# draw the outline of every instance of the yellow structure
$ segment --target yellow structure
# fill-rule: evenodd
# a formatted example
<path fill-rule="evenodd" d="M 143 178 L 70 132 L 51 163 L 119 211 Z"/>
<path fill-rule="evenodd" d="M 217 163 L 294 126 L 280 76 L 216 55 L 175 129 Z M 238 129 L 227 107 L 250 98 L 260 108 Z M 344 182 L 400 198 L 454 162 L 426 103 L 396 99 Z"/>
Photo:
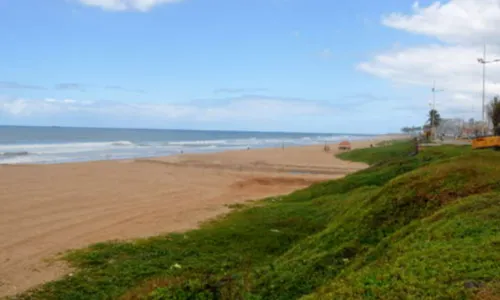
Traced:
<path fill-rule="evenodd" d="M 472 148 L 475 149 L 494 148 L 500 148 L 500 136 L 489 136 L 487 137 L 479 137 L 473 140 L 472 141 Z"/>

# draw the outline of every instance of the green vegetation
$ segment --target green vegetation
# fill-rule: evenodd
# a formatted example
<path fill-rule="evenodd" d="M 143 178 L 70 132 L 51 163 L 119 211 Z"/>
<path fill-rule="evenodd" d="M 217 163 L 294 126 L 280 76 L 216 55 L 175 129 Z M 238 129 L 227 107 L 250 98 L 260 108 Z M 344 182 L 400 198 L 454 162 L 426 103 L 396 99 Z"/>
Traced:
<path fill-rule="evenodd" d="M 405 127 L 401 128 L 401 132 L 403 133 L 410 134 L 417 132 L 419 132 L 423 130 L 423 127 L 421 126 L 413 126 L 411 127 Z"/>
<path fill-rule="evenodd" d="M 371 167 L 338 180 L 318 184 L 283 197 L 271 198 L 236 207 L 233 213 L 184 234 L 173 234 L 130 242 L 103 243 L 69 253 L 65 258 L 78 270 L 73 274 L 20 296 L 26 299 L 297 299 L 474 299 L 498 299 L 500 295 L 500 175 L 500 153 L 492 151 L 471 152 L 470 147 L 443 146 L 427 148 L 417 156 L 408 155 L 414 150 L 410 142 L 398 142 L 387 146 L 342 153 L 341 158 L 370 163 Z"/>
<path fill-rule="evenodd" d="M 364 149 L 359 149 L 339 154 L 338 157 L 342 158 L 342 159 L 351 161 L 367 163 L 371 165 L 376 164 L 381 164 L 389 160 L 394 161 L 398 159 L 405 159 L 409 157 L 415 150 L 413 143 L 406 141 L 395 141 L 391 142 L 383 141 L 376 145 L 380 147 L 371 148 L 370 150 Z"/>
<path fill-rule="evenodd" d="M 442 120 L 440 115 L 438 111 L 434 109 L 433 109 L 429 111 L 429 115 L 428 120 L 432 127 L 438 127 L 440 124 Z"/>
<path fill-rule="evenodd" d="M 500 136 L 500 97 L 496 96 L 495 96 L 487 106 L 487 110 L 488 116 L 493 126 L 493 130 L 495 135 Z"/>

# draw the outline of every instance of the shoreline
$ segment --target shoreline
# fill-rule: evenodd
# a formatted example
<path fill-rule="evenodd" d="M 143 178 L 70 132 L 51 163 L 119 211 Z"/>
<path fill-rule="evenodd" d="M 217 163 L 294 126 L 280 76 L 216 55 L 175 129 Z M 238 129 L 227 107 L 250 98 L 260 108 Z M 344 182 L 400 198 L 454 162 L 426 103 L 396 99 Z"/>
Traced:
<path fill-rule="evenodd" d="M 136 142 L 109 140 L 111 141 L 87 142 L 49 143 L 19 145 L 11 144 L 0 144 L 0 165 L 38 165 L 76 163 L 124 160 L 165 157 L 186 154 L 206 154 L 246 150 L 245 142 L 241 141 L 233 145 L 231 140 L 226 144 L 218 140 L 159 142 L 148 142 L 140 143 Z M 345 140 L 353 142 L 375 139 L 386 136 L 398 136 L 396 135 L 347 135 L 345 136 L 325 137 L 325 140 L 311 140 L 311 142 L 284 141 L 286 148 L 310 146 L 317 146 L 327 144 L 335 144 Z M 248 139 L 250 149 L 258 149 L 281 148 L 281 142 L 262 140 L 255 144 L 253 139 Z M 82 148 L 75 152 L 75 144 Z M 115 147 L 107 149 L 101 147 Z"/>
<path fill-rule="evenodd" d="M 335 144 L 330 144 L 332 152 L 325 153 L 322 145 L 290 147 L 285 149 L 267 148 L 196 154 L 187 154 L 145 159 L 132 159 L 52 164 L 32 164 L 0 165 L 0 186 L 5 192 L 0 198 L 4 208 L 0 214 L 0 297 L 14 294 L 47 281 L 53 280 L 68 273 L 69 269 L 60 261 L 49 266 L 45 260 L 54 258 L 57 254 L 72 249 L 84 247 L 94 243 L 118 239 L 123 240 L 153 236 L 164 233 L 194 229 L 200 223 L 230 211 L 226 205 L 290 193 L 314 183 L 338 178 L 366 167 L 365 164 L 342 161 L 334 156 L 338 151 Z M 372 140 L 352 142 L 353 148 L 369 147 Z M 379 136 L 372 143 L 398 138 L 402 136 Z"/>

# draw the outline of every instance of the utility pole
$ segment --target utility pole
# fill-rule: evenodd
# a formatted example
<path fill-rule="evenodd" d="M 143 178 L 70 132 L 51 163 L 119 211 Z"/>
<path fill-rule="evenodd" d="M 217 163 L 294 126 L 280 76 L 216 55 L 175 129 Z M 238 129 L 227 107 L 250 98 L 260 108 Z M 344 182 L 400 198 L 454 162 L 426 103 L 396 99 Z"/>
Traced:
<path fill-rule="evenodd" d="M 486 68 L 486 43 L 484 43 L 483 61 L 484 63 L 482 64 L 483 66 L 482 93 L 482 134 L 484 137 L 485 133 L 484 131 L 485 121 L 485 88 Z"/>
<path fill-rule="evenodd" d="M 435 100 L 437 91 L 438 92 L 442 92 L 444 91 L 443 89 L 437 90 L 435 80 L 433 83 L 432 91 L 433 97 L 432 101 L 431 119 L 431 131 L 433 139 L 435 138 L 435 132 L 434 128 L 436 115 L 436 108 L 435 110 L 436 104 L 436 100 Z"/>

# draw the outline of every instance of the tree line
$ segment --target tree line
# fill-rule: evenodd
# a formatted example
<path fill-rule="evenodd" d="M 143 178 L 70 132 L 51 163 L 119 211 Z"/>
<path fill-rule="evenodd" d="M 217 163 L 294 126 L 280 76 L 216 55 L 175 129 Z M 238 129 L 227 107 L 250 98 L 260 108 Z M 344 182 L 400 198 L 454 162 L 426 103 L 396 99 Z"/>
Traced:
<path fill-rule="evenodd" d="M 423 130 L 423 127 L 421 126 L 413 126 L 411 127 L 403 127 L 401 130 L 401 132 L 406 133 L 418 132 Z"/>

